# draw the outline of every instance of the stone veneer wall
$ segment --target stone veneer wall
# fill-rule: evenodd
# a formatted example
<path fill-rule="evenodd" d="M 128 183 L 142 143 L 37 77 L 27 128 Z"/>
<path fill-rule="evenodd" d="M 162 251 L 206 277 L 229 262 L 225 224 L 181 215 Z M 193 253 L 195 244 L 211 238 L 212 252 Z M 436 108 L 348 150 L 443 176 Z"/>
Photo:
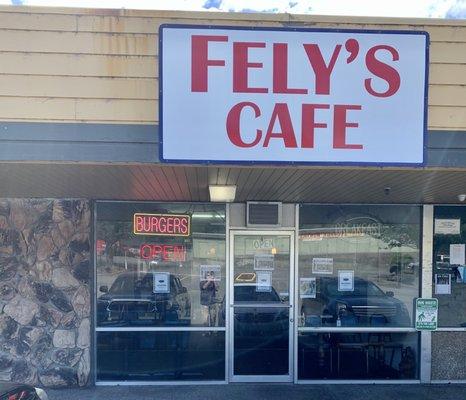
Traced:
<path fill-rule="evenodd" d="M 0 379 L 30 383 L 47 387 L 68 386 L 84 386 L 89 382 L 90 366 L 90 283 L 91 275 L 90 252 L 90 204 L 84 200 L 14 199 L 0 199 Z"/>
<path fill-rule="evenodd" d="M 466 380 L 466 332 L 432 332 L 432 380 Z"/>

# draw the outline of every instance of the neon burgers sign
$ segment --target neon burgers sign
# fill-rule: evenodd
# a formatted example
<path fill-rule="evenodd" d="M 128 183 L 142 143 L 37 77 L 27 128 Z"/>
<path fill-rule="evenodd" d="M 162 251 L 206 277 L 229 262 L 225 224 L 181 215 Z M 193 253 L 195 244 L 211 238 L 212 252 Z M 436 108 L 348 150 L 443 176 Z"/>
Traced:
<path fill-rule="evenodd" d="M 133 233 L 136 235 L 170 236 L 181 236 L 186 237 L 190 236 L 191 230 L 191 215 L 159 214 L 135 213 L 133 217 Z"/>

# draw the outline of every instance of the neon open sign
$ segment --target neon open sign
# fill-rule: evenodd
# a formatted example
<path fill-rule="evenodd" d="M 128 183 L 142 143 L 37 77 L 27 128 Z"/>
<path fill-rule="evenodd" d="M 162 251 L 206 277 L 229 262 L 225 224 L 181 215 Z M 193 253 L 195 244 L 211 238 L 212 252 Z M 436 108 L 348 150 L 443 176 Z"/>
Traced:
<path fill-rule="evenodd" d="M 174 244 L 176 245 L 154 244 L 142 244 L 140 247 L 140 258 L 146 260 L 153 260 L 160 259 L 163 261 L 186 261 L 186 248 L 184 245 Z"/>
<path fill-rule="evenodd" d="M 133 234 L 140 235 L 176 236 L 190 236 L 190 224 L 191 220 L 189 215 L 161 214 L 157 214 L 135 213 L 133 219 Z"/>

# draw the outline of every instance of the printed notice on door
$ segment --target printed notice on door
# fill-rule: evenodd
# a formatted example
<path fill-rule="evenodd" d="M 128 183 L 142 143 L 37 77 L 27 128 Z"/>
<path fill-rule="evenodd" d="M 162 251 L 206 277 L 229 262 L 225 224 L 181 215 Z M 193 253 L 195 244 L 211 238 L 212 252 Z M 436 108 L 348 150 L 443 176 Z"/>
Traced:
<path fill-rule="evenodd" d="M 459 235 L 460 233 L 460 219 L 435 219 L 435 234 L 454 235 Z"/>
<path fill-rule="evenodd" d="M 313 258 L 312 261 L 312 273 L 315 274 L 333 274 L 333 258 Z"/>

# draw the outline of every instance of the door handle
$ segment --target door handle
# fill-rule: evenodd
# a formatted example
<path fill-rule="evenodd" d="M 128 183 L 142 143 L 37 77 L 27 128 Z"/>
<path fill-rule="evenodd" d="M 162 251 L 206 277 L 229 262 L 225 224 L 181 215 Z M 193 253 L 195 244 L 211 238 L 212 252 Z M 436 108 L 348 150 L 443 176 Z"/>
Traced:
<path fill-rule="evenodd" d="M 294 321 L 294 319 L 292 318 L 290 318 L 290 323 L 293 323 Z"/>

